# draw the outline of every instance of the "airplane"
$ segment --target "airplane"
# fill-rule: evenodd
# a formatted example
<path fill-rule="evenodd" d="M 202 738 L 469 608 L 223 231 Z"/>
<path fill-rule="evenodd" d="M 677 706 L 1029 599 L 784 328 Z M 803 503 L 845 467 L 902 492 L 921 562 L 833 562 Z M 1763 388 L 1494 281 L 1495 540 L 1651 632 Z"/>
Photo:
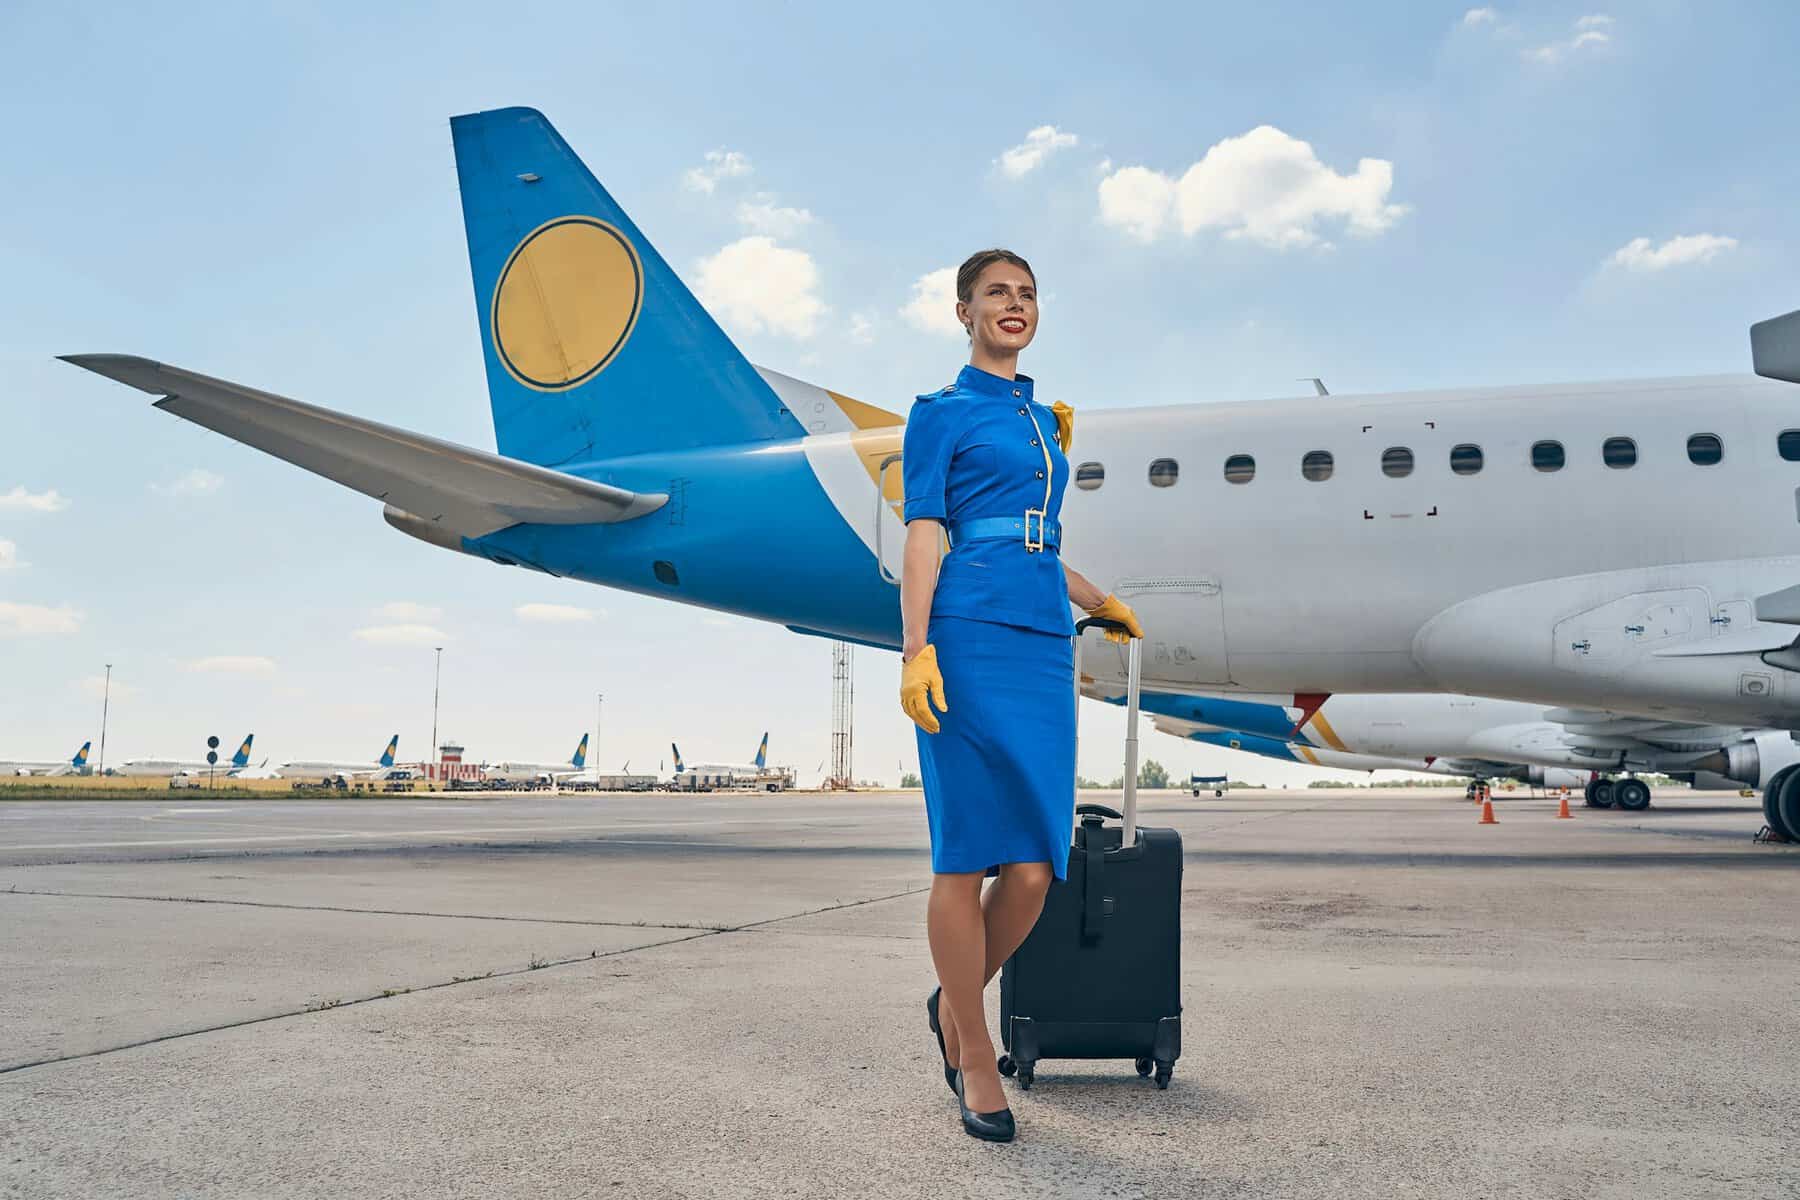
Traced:
<path fill-rule="evenodd" d="M 340 780 L 375 779 L 384 777 L 396 764 L 398 737 L 397 732 L 391 738 L 377 761 L 359 763 L 330 760 L 297 760 L 280 764 L 264 775 L 252 776 L 263 778 L 316 779 L 323 783 L 330 783 Z"/>
<path fill-rule="evenodd" d="M 568 762 L 553 764 L 502 762 L 484 766 L 482 772 L 485 779 L 493 783 L 546 783 L 580 774 L 585 766 L 588 749 L 588 736 L 585 732 Z"/>
<path fill-rule="evenodd" d="M 248 769 L 254 734 L 247 734 L 234 754 L 216 764 L 210 764 L 203 760 L 193 760 L 162 758 L 146 758 L 128 759 L 108 769 L 106 774 L 127 777 L 173 776 L 179 774 L 236 776 Z"/>
<path fill-rule="evenodd" d="M 1145 685 L 1159 691 L 1274 693 L 1457 692 L 1661 720 L 1765 729 L 1800 725 L 1800 553 L 1795 548 L 1800 441 L 1800 311 L 1750 328 L 1754 374 L 1081 410 L 1062 522 L 1067 560 L 1134 606 L 1147 629 Z M 73 354 L 66 361 L 158 397 L 154 406 L 382 501 L 387 524 L 422 541 L 476 558 L 778 623 L 797 632 L 897 650 L 901 634 L 898 599 L 900 414 L 749 363 L 541 113 L 511 108 L 452 117 L 450 125 L 498 453 L 465 447 L 132 354 Z M 1123 653 L 1090 631 L 1086 670 L 1112 684 L 1124 680 Z M 1800 829 L 1800 770 L 1767 784 L 1765 800 Z"/>
<path fill-rule="evenodd" d="M 685 775 L 709 781 L 731 782 L 756 780 L 762 777 L 767 769 L 768 734 L 765 730 L 752 763 L 685 763 L 677 745 L 671 741 L 675 775 L 679 783 Z"/>
<path fill-rule="evenodd" d="M 50 761 L 0 760 L 0 772 L 17 776 L 46 776 L 85 775 L 91 773 L 88 764 L 91 741 L 86 741 L 70 759 Z"/>
<path fill-rule="evenodd" d="M 1703 726 L 1569 710 L 1478 697 L 1438 694 L 1385 694 L 1287 698 L 1300 703 L 1249 703 L 1241 699 L 1150 694 L 1139 697 L 1157 729 L 1185 738 L 1200 730 L 1245 732 L 1291 743 L 1300 762 L 1322 751 L 1457 763 L 1455 774 L 1502 775 L 1544 785 L 1582 787 L 1588 806 L 1642 810 L 1650 805 L 1651 791 L 1640 779 L 1607 777 L 1628 772 L 1707 777 L 1723 786 L 1765 787 L 1777 774 L 1800 763 L 1800 746 L 1786 730 L 1747 730 L 1735 727 Z"/>

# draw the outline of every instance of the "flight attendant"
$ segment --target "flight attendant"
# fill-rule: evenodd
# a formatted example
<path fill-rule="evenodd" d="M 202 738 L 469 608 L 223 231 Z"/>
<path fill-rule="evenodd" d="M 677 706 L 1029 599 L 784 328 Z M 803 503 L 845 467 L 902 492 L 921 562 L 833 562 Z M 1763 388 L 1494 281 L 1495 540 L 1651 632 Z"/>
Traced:
<path fill-rule="evenodd" d="M 989 1141 L 1011 1141 L 1016 1127 L 1001 1085 L 984 1009 L 984 987 L 1035 925 L 1052 878 L 1065 878 L 1073 823 L 1075 756 L 1071 603 L 1143 634 L 1131 609 L 1061 562 L 1059 512 L 1068 477 L 1073 410 L 1037 403 L 1031 378 L 1017 372 L 1019 354 L 1032 342 L 1039 318 L 1035 278 L 1026 260 L 997 248 L 972 255 L 958 270 L 956 314 L 970 336 L 970 361 L 951 386 L 919 397 L 910 412 L 903 444 L 905 545 L 901 586 L 903 625 L 902 707 L 915 722 L 935 873 L 928 906 L 928 937 L 939 985 L 926 1004 L 967 1134 Z M 992 867 L 999 875 L 983 894 L 983 879 Z M 940 563 L 940 541 L 951 547 Z"/>

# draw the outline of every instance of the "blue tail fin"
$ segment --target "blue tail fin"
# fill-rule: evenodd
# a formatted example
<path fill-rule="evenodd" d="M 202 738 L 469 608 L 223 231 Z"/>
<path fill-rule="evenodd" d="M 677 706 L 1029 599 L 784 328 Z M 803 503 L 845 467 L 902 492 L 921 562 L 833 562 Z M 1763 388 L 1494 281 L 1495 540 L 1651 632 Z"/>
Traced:
<path fill-rule="evenodd" d="M 588 749 L 588 735 L 584 732 L 570 761 L 571 765 L 579 770 L 584 768 Z"/>
<path fill-rule="evenodd" d="M 768 741 L 768 733 L 765 731 L 754 759 L 754 765 L 760 769 L 766 767 L 766 760 Z"/>
<path fill-rule="evenodd" d="M 680 774 L 685 770 L 678 747 L 675 743 L 671 742 L 671 747 L 674 763 L 674 770 L 676 774 Z"/>
<path fill-rule="evenodd" d="M 396 760 L 398 735 L 396 732 L 391 738 L 377 764 L 384 768 L 392 767 Z"/>
<path fill-rule="evenodd" d="M 803 428 L 541 113 L 527 108 L 509 108 L 451 118 L 451 127 L 498 448 L 501 454 L 543 466 L 582 459 L 800 436 Z"/>
<path fill-rule="evenodd" d="M 85 741 L 70 761 L 70 765 L 78 769 L 86 766 L 92 745 L 91 741 Z"/>
<path fill-rule="evenodd" d="M 241 768 L 248 765 L 250 758 L 254 735 L 248 733 L 229 763 L 234 768 Z"/>

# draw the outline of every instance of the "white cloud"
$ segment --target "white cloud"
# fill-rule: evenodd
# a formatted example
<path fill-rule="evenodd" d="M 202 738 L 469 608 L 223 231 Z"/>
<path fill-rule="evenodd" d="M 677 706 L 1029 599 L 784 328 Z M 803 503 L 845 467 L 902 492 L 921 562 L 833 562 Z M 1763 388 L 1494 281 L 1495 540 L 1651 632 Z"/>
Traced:
<path fill-rule="evenodd" d="M 740 152 L 725 150 L 714 150 L 705 153 L 703 165 L 688 169 L 683 176 L 683 184 L 689 190 L 711 195 L 721 179 L 745 176 L 751 173 L 753 167 L 748 157 Z"/>
<path fill-rule="evenodd" d="M 1027 133 L 1023 142 L 1004 151 L 996 162 L 1002 173 L 1010 178 L 1019 178 L 1038 167 L 1057 150 L 1072 147 L 1080 143 L 1077 135 L 1060 130 L 1051 124 L 1033 128 Z"/>
<path fill-rule="evenodd" d="M 1573 25 L 1574 33 L 1568 38 L 1521 51 L 1526 60 L 1546 65 L 1558 63 L 1568 56 L 1586 51 L 1595 50 L 1610 43 L 1611 39 L 1610 31 L 1615 22 L 1611 16 L 1603 14 L 1590 14 L 1579 18 Z"/>
<path fill-rule="evenodd" d="M 375 645 L 394 646 L 438 646 L 449 640 L 445 632 L 431 625 L 422 623 L 399 623 L 367 627 L 356 630 L 353 635 L 358 639 Z"/>
<path fill-rule="evenodd" d="M 1484 6 L 1467 10 L 1462 17 L 1461 24 L 1465 27 L 1473 27 L 1496 24 L 1498 18 L 1498 12 L 1492 7 Z"/>
<path fill-rule="evenodd" d="M 866 346 L 874 342 L 875 320 L 869 314 L 857 313 L 852 315 L 848 332 L 849 339 L 853 344 Z"/>
<path fill-rule="evenodd" d="M 1106 224 L 1122 230 L 1131 236 L 1146 242 L 1154 240 L 1169 224 L 1173 215 L 1176 184 L 1160 172 L 1139 166 L 1123 168 L 1104 177 L 1099 184 L 1100 219 Z"/>
<path fill-rule="evenodd" d="M 543 623 L 576 623 L 593 621 L 600 614 L 591 609 L 577 606 L 549 603 L 527 603 L 516 606 L 514 612 L 521 621 Z"/>
<path fill-rule="evenodd" d="M 197 497 L 209 495 L 219 490 L 224 482 L 222 477 L 203 468 L 194 468 L 167 483 L 151 483 L 150 489 L 160 495 L 174 497 Z"/>
<path fill-rule="evenodd" d="M 376 615 L 386 621 L 405 623 L 429 623 L 439 620 L 443 615 L 443 608 L 409 601 L 394 601 L 382 605 L 374 610 Z"/>
<path fill-rule="evenodd" d="M 77 680 L 72 685 L 84 695 L 98 701 L 108 698 L 108 684 L 105 675 L 96 673 Z M 138 695 L 139 689 L 123 682 L 115 676 L 110 680 L 110 699 L 115 702 Z"/>
<path fill-rule="evenodd" d="M 912 298 L 900 310 L 901 317 L 920 331 L 954 337 L 967 337 L 966 331 L 955 315 L 956 294 L 955 289 L 956 267 L 945 267 L 925 274 L 914 282 Z"/>
<path fill-rule="evenodd" d="M 1737 239 L 1727 236 L 1708 234 L 1673 236 L 1656 246 L 1646 237 L 1634 238 L 1612 254 L 1607 261 L 1607 265 L 1637 272 L 1655 272 L 1682 265 L 1708 263 L 1722 253 L 1738 246 Z"/>
<path fill-rule="evenodd" d="M 1328 244 L 1315 232 L 1322 221 L 1341 221 L 1351 235 L 1372 236 L 1383 232 L 1409 211 L 1408 206 L 1388 202 L 1393 183 L 1393 164 L 1385 159 L 1362 158 L 1352 174 L 1340 174 L 1321 162 L 1310 144 L 1269 125 L 1217 142 L 1177 180 L 1143 167 L 1128 167 L 1113 173 L 1100 183 L 1100 219 L 1142 240 L 1152 240 L 1173 223 L 1188 237 L 1206 229 L 1222 229 L 1225 236 L 1279 249 Z"/>
<path fill-rule="evenodd" d="M 737 221 L 750 231 L 776 238 L 793 238 L 815 221 L 814 215 L 808 209 L 778 206 L 771 197 L 765 195 L 739 203 L 736 212 Z"/>
<path fill-rule="evenodd" d="M 74 634 L 79 631 L 82 615 L 68 604 L 55 607 L 0 601 L 0 637 Z"/>
<path fill-rule="evenodd" d="M 698 262 L 696 289 L 702 302 L 726 323 L 748 333 L 770 332 L 800 339 L 811 337 L 825 308 L 818 295 L 819 273 L 813 258 L 804 251 L 778 245 L 770 237 L 754 234 L 727 245 L 715 254 Z"/>
<path fill-rule="evenodd" d="M 28 492 L 23 486 L 15 486 L 10 491 L 0 495 L 0 513 L 27 512 L 53 513 L 68 508 L 69 501 L 53 489 L 37 493 Z"/>
<path fill-rule="evenodd" d="M 274 672 L 276 664 L 272 659 L 261 656 L 231 655 L 218 655 L 200 658 L 187 663 L 187 669 L 196 672 L 226 674 L 268 674 Z"/>
<path fill-rule="evenodd" d="M 16 543 L 8 539 L 0 539 L 0 570 L 14 569 L 26 565 L 18 559 Z"/>

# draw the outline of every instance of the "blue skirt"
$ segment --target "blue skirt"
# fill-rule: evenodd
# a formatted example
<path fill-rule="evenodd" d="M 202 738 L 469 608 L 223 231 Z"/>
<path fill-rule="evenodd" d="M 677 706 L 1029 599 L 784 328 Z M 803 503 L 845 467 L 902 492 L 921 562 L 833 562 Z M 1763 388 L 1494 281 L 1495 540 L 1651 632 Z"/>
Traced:
<path fill-rule="evenodd" d="M 936 649 L 948 711 L 939 715 L 940 731 L 932 735 L 915 726 L 935 873 L 981 872 L 1004 862 L 1049 862 L 1057 879 L 1065 879 L 1073 826 L 1075 762 L 1075 711 L 1072 638 L 1008 625 L 942 615 L 931 620 L 927 637 Z"/>

